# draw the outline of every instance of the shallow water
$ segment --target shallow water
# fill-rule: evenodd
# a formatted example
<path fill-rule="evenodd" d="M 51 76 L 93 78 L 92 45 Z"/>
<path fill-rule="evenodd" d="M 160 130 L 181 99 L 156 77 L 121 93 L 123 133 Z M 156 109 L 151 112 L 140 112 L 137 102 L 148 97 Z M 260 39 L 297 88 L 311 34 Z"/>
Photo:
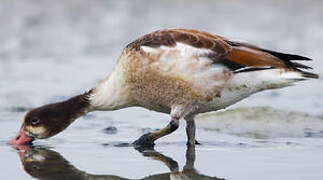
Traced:
<path fill-rule="evenodd" d="M 162 1 L 99 1 L 71 0 L 67 1 L 33 0 L 18 1 L 0 0 L 0 42 L 0 161 L 0 179 L 149 179 L 168 179 L 172 178 L 211 179 L 223 178 L 228 179 L 322 179 L 323 155 L 323 86 L 322 79 L 302 82 L 295 86 L 282 89 L 259 93 L 231 107 L 229 111 L 205 114 L 198 117 L 197 139 L 203 144 L 194 150 L 186 149 L 184 123 L 177 132 L 158 141 L 154 151 L 139 152 L 128 144 L 146 132 L 163 127 L 168 121 L 168 116 L 138 108 L 133 108 L 112 112 L 96 112 L 79 119 L 65 131 L 51 139 L 35 141 L 34 147 L 11 147 L 6 144 L 17 132 L 25 112 L 32 108 L 46 103 L 58 101 L 83 92 L 91 88 L 110 72 L 121 50 L 128 42 L 145 33 L 161 28 L 178 27 L 197 28 L 235 39 L 243 39 L 268 48 L 308 56 L 315 60 L 305 63 L 314 67 L 314 71 L 322 76 L 323 69 L 321 43 L 323 39 L 323 0 L 286 0 L 282 1 L 228 0 L 213 1 L 209 0 L 193 1 L 170 0 Z M 108 126 L 117 131 L 104 131 Z"/>

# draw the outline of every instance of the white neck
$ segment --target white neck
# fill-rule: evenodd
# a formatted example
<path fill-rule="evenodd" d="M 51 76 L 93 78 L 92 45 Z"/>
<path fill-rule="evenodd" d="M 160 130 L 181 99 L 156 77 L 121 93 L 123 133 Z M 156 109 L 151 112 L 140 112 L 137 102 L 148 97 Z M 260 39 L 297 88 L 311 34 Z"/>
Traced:
<path fill-rule="evenodd" d="M 132 100 L 130 97 L 128 89 L 122 72 L 117 66 L 114 70 L 108 77 L 95 87 L 93 89 L 89 98 L 92 112 L 93 111 L 98 110 L 115 110 L 131 106 L 133 105 Z"/>

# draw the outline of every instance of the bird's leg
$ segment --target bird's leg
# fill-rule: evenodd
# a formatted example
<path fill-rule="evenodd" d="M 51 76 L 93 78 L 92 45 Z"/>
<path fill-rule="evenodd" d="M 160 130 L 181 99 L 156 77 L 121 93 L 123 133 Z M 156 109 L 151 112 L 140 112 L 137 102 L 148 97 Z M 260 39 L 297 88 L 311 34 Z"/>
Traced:
<path fill-rule="evenodd" d="M 200 143 L 196 141 L 195 137 L 196 127 L 195 123 L 194 116 L 189 116 L 191 117 L 186 117 L 185 119 L 187 124 L 186 125 L 187 142 L 187 145 L 190 146 L 195 146 L 195 144 L 198 144 L 199 146 Z"/>
<path fill-rule="evenodd" d="M 196 145 L 195 144 L 195 131 L 196 129 L 194 120 L 190 121 L 187 121 L 186 129 L 187 139 L 187 145 L 192 146 Z"/>
<path fill-rule="evenodd" d="M 173 132 L 177 129 L 178 129 L 179 125 L 179 117 L 172 117 L 172 118 L 169 124 L 164 128 L 160 130 L 154 131 L 156 132 L 151 132 L 143 135 L 137 140 L 133 142 L 133 146 L 134 145 L 138 147 L 153 147 L 154 145 L 154 141 Z"/>

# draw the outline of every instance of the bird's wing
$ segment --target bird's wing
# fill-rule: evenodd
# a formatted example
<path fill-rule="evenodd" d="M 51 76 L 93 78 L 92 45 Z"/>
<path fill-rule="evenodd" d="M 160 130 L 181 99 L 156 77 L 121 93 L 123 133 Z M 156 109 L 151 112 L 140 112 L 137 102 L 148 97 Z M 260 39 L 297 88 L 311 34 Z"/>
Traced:
<path fill-rule="evenodd" d="M 289 70 L 295 70 L 303 73 L 310 78 L 317 78 L 317 75 L 299 70 L 302 69 L 311 69 L 311 67 L 293 61 L 304 60 L 312 60 L 309 58 L 292 54 L 286 54 L 265 49 L 246 43 L 231 41 L 223 37 L 206 32 L 188 29 L 166 29 L 162 30 L 156 31 L 142 37 L 131 43 L 126 47 L 133 48 L 139 51 L 143 49 L 147 51 L 162 51 L 176 49 L 182 52 L 182 55 L 191 56 L 207 57 L 214 64 L 220 64 L 224 65 L 232 71 L 235 72 L 242 72 L 267 69 L 270 68 L 279 68 Z"/>

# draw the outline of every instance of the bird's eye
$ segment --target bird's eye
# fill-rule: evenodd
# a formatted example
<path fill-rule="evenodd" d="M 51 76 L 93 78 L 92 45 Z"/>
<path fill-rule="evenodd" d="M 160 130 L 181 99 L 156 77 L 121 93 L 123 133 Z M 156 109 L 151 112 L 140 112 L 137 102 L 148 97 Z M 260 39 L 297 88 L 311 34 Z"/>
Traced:
<path fill-rule="evenodd" d="M 40 121 L 41 120 L 37 117 L 33 117 L 31 120 L 31 124 L 33 125 L 37 125 Z"/>

